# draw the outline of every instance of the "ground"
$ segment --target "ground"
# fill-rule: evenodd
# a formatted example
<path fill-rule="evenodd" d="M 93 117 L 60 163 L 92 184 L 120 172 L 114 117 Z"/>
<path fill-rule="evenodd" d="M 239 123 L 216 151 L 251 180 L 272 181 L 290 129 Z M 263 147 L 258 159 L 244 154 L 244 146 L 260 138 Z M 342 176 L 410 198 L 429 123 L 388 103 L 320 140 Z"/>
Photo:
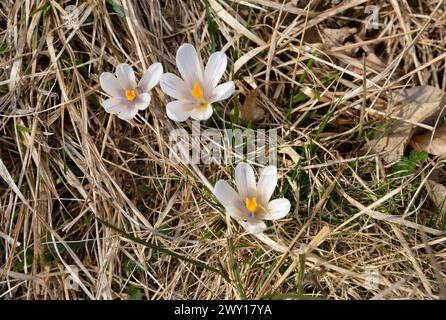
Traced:
<path fill-rule="evenodd" d="M 0 299 L 437 299 L 445 298 L 446 211 L 432 199 L 426 177 L 435 169 L 442 178 L 444 158 L 403 147 L 403 153 L 391 161 L 373 147 L 378 132 L 400 120 L 390 117 L 396 91 L 430 86 L 442 91 L 446 88 L 445 9 L 441 0 L 366 1 L 184 0 L 159 1 L 117 0 L 59 1 L 49 0 L 17 1 L 7 0 L 0 3 Z M 214 104 L 214 116 L 200 124 L 204 128 L 276 129 L 278 139 L 276 159 L 280 180 L 273 196 L 289 198 L 292 210 L 285 218 L 270 222 L 264 234 L 252 235 L 228 215 L 209 189 L 221 178 L 233 183 L 235 163 L 205 164 L 178 163 L 169 156 L 169 134 L 180 127 L 191 133 L 192 120 L 176 124 L 166 116 L 166 105 L 171 99 L 156 85 L 150 106 L 129 122 L 106 113 L 101 103 L 107 98 L 98 81 L 102 72 L 112 72 L 119 63 L 131 64 L 139 78 L 151 63 L 162 62 L 165 71 L 176 73 L 175 54 L 182 43 L 194 44 L 204 62 L 215 51 L 223 50 L 229 59 L 224 81 L 234 80 L 236 92 L 230 99 Z M 253 163 L 257 173 L 263 166 Z"/>

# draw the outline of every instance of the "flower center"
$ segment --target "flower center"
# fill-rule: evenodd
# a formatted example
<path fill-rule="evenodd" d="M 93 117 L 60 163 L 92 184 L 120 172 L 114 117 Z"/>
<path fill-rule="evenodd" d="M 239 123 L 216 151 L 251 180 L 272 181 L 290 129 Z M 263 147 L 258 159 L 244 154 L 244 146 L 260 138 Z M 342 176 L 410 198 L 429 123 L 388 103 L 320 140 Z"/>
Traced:
<path fill-rule="evenodd" d="M 128 101 L 132 101 L 136 98 L 136 94 L 135 90 L 126 90 L 125 93 L 125 95 Z"/>
<path fill-rule="evenodd" d="M 253 199 L 246 198 L 245 201 L 245 205 L 249 212 L 255 212 L 257 209 L 257 204 L 256 197 L 251 198 Z"/>
<path fill-rule="evenodd" d="M 207 108 L 209 104 L 208 103 L 206 100 L 204 102 L 196 107 L 196 109 L 201 110 L 203 110 Z"/>
<path fill-rule="evenodd" d="M 192 96 L 199 100 L 203 99 L 204 97 L 203 89 L 201 87 L 197 81 L 196 83 L 195 81 L 193 90 L 191 92 Z"/>

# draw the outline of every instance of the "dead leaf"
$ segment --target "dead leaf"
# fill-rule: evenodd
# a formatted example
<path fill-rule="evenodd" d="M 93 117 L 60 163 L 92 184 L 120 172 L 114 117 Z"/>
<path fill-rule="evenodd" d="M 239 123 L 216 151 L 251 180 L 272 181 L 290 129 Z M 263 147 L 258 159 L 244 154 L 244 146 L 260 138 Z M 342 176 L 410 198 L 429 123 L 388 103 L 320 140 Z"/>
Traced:
<path fill-rule="evenodd" d="M 409 144 L 418 151 L 425 151 L 436 156 L 440 156 L 446 154 L 446 126 L 443 125 L 437 129 L 433 133 L 427 130 L 423 133 L 413 136 Z"/>
<path fill-rule="evenodd" d="M 428 188 L 430 198 L 431 198 L 437 207 L 443 209 L 445 204 L 446 196 L 446 187 L 442 184 L 432 180 L 428 179 L 426 182 L 427 190 Z"/>
<path fill-rule="evenodd" d="M 376 68 L 383 69 L 384 69 L 388 66 L 373 52 L 369 52 L 366 57 L 367 63 L 369 65 L 375 66 Z"/>
<path fill-rule="evenodd" d="M 263 119 L 265 115 L 265 113 L 264 109 L 257 104 L 257 97 L 259 92 L 259 88 L 256 88 L 248 94 L 244 103 L 241 107 L 239 111 L 240 113 L 240 119 L 244 120 L 245 121 L 257 122 Z"/>
<path fill-rule="evenodd" d="M 348 65 L 351 70 L 356 73 L 361 75 L 365 72 L 362 67 L 363 63 L 363 58 L 358 56 L 359 50 L 362 50 L 366 57 L 366 65 L 368 70 L 372 69 L 378 72 L 383 71 L 387 66 L 383 59 L 377 56 L 373 47 L 367 44 L 360 36 L 356 34 L 357 29 L 353 28 L 327 29 L 322 29 L 321 34 L 324 40 L 324 44 L 327 49 L 332 50 L 331 55 L 339 59 L 339 65 L 344 66 Z M 395 75 L 391 77 L 394 79 Z M 356 44 L 362 44 L 359 46 Z"/>
<path fill-rule="evenodd" d="M 299 163 L 300 159 L 301 161 L 301 156 L 292 148 L 289 146 L 283 146 L 285 147 L 281 147 L 278 151 L 278 153 L 288 155 L 292 160 L 294 164 Z"/>
<path fill-rule="evenodd" d="M 373 51 L 366 53 L 366 70 L 369 71 L 370 69 L 379 72 L 383 71 L 387 66 Z M 352 71 L 353 71 L 361 75 L 365 74 L 364 73 L 363 67 L 358 67 L 352 66 Z M 354 59 L 362 64 L 364 59 L 360 58 Z M 392 79 L 396 79 L 396 75 L 392 75 Z"/>
<path fill-rule="evenodd" d="M 303 41 L 310 44 L 321 43 L 323 42 L 319 32 L 317 28 L 315 27 L 310 27 L 312 28 L 306 29 L 304 34 Z"/>
<path fill-rule="evenodd" d="M 379 72 L 383 71 L 387 66 L 387 65 L 382 58 L 377 56 L 375 52 L 373 47 L 365 43 L 363 39 L 356 34 L 353 35 L 354 43 L 358 44 L 358 43 L 362 44 L 360 48 L 363 50 L 363 54 L 366 56 L 365 61 L 367 70 L 371 69 Z M 361 75 L 365 73 L 362 66 L 363 62 L 363 57 L 355 58 L 357 53 L 358 48 L 352 48 L 348 50 L 345 50 L 346 54 L 352 57 L 362 65 L 359 68 L 354 66 L 352 68 L 353 71 Z M 399 77 L 399 72 L 397 69 L 390 79 L 394 80 Z"/>
<path fill-rule="evenodd" d="M 378 133 L 370 143 L 375 152 L 386 152 L 382 155 L 384 162 L 393 162 L 399 160 L 404 153 L 406 146 L 410 140 L 416 128 L 416 124 L 423 123 L 434 116 L 438 116 L 442 108 L 446 102 L 446 96 L 443 90 L 430 86 L 419 86 L 406 89 L 402 91 L 398 91 L 394 96 L 395 109 L 390 114 L 393 123 L 381 139 L 382 133 Z M 403 119 L 398 121 L 394 118 Z"/>
<path fill-rule="evenodd" d="M 338 47 L 342 46 L 346 40 L 348 38 L 357 32 L 357 28 L 342 28 L 336 29 L 324 28 L 321 33 L 323 42 L 327 46 L 328 50 L 329 48 Z"/>
<path fill-rule="evenodd" d="M 426 181 L 426 186 L 429 196 L 432 200 L 438 209 L 439 208 L 442 212 L 444 208 L 445 210 L 446 198 L 446 186 L 439 182 L 440 179 L 438 174 L 439 170 L 434 170 L 430 175 Z"/>

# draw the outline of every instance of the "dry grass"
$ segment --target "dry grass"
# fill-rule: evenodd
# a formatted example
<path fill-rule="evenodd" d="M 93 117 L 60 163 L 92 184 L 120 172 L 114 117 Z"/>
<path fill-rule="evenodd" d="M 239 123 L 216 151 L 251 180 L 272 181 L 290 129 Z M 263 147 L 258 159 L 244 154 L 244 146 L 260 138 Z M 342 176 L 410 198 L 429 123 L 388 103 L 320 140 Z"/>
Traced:
<path fill-rule="evenodd" d="M 0 298 L 7 299 L 226 299 L 284 297 L 334 299 L 445 299 L 445 212 L 436 208 L 427 196 L 424 177 L 432 168 L 444 165 L 443 157 L 419 162 L 416 172 L 397 178 L 391 176 L 392 164 L 386 164 L 365 146 L 391 107 L 390 92 L 398 88 L 427 84 L 446 89 L 445 14 L 441 0 L 342 1 L 337 5 L 324 0 L 292 1 L 254 0 L 246 1 L 208 0 L 208 15 L 205 0 L 142 1 L 118 0 L 127 15 L 120 18 L 108 1 L 5 0 L 0 3 L 0 255 Z M 190 130 L 190 122 L 175 124 L 164 115 L 168 99 L 158 87 L 154 88 L 151 106 L 130 123 L 111 117 L 102 110 L 98 76 L 123 61 L 132 64 L 139 75 L 152 63 L 159 60 L 169 72 L 175 70 L 175 51 L 184 41 L 194 44 L 206 60 L 213 46 L 226 52 L 230 62 L 230 77 L 236 81 L 237 92 L 205 126 L 222 127 L 222 117 L 230 121 L 229 111 L 255 87 L 261 87 L 257 101 L 267 112 L 258 127 L 279 129 L 278 165 L 281 178 L 276 194 L 286 196 L 292 203 L 292 212 L 284 219 L 273 223 L 266 235 L 250 236 L 234 221 L 230 221 L 207 188 L 207 180 L 228 179 L 234 174 L 232 165 L 180 165 L 169 160 L 169 131 L 179 126 Z M 322 34 L 325 28 L 355 27 L 357 31 L 345 40 L 330 44 Z M 364 29 L 365 6 L 379 4 L 379 29 Z M 66 23 L 64 7 L 78 5 L 80 25 L 77 29 Z M 380 274 L 378 286 L 370 286 L 365 269 L 376 265 Z M 76 290 L 69 288 L 67 278 L 73 271 L 77 267 L 82 285 Z"/>

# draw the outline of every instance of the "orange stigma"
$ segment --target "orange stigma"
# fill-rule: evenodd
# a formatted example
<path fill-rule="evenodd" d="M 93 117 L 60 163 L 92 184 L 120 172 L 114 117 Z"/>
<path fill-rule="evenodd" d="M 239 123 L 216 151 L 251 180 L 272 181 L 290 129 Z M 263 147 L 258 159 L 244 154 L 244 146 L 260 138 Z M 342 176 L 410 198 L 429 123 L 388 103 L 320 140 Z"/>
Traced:
<path fill-rule="evenodd" d="M 132 101 L 136 98 L 136 94 L 135 90 L 126 90 L 125 93 L 125 95 L 128 101 Z"/>
<path fill-rule="evenodd" d="M 253 199 L 246 198 L 245 201 L 245 205 L 249 212 L 255 212 L 257 210 L 257 206 L 256 197 L 251 198 Z"/>
<path fill-rule="evenodd" d="M 192 96 L 199 100 L 204 98 L 204 94 L 202 89 L 198 82 L 195 82 L 194 84 L 194 88 L 191 92 Z"/>

